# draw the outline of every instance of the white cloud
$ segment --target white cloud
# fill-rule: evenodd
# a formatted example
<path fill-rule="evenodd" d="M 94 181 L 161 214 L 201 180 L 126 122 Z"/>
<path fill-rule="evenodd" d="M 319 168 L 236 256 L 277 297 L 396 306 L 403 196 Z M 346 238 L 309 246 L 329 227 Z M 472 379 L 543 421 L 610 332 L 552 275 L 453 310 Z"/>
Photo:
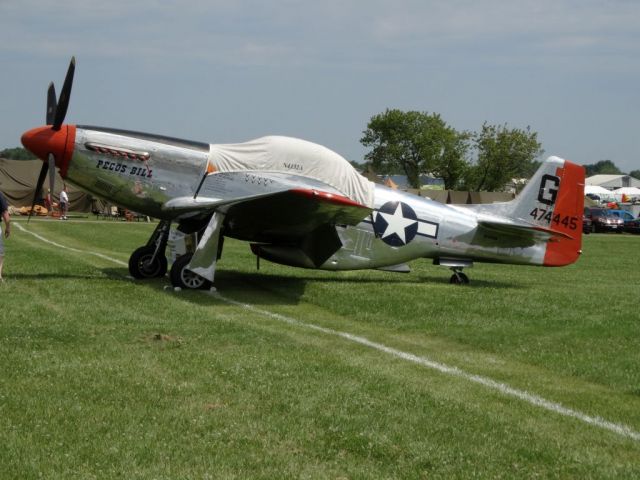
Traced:
<path fill-rule="evenodd" d="M 340 65 L 369 63 L 373 65 L 402 62 L 404 57 L 415 58 L 409 51 L 422 55 L 446 55 L 480 51 L 482 55 L 521 62 L 522 52 L 546 56 L 575 54 L 590 54 L 597 58 L 617 50 L 640 53 L 640 2 L 620 2 L 528 0 L 509 2 L 490 0 L 478 2 L 464 0 L 440 1 L 341 1 L 311 2 L 291 0 L 277 2 L 241 1 L 175 1 L 143 0 L 138 2 L 65 0 L 23 0 L 1 4 L 0 11 L 4 25 L 0 32 L 0 48 L 6 51 L 44 55 L 78 53 L 95 56 L 119 56 L 149 60 L 153 58 L 190 57 L 233 65 L 326 65 L 333 58 Z"/>

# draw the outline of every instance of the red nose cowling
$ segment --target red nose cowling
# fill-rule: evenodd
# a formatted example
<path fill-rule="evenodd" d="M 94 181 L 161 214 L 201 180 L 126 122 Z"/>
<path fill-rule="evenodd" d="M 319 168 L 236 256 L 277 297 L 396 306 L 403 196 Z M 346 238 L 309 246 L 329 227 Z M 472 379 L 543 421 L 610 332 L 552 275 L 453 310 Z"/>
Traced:
<path fill-rule="evenodd" d="M 47 161 L 49 153 L 52 153 L 55 158 L 55 165 L 59 168 L 60 174 L 63 178 L 66 177 L 68 166 L 73 153 L 76 133 L 76 125 L 62 125 L 58 131 L 54 130 L 49 126 L 45 126 L 32 129 L 24 133 L 21 138 L 21 142 L 25 148 L 44 161 Z"/>

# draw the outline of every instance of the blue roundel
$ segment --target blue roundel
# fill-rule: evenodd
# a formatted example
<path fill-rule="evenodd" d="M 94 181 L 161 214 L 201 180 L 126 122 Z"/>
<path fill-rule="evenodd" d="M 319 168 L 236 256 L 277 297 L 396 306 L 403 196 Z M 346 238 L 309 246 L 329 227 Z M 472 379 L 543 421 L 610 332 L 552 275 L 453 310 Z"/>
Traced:
<path fill-rule="evenodd" d="M 391 246 L 400 247 L 410 243 L 414 238 L 418 230 L 418 219 L 416 213 L 408 204 L 397 201 L 391 201 L 386 203 L 377 211 L 374 224 L 374 228 L 377 235 L 386 243 Z"/>

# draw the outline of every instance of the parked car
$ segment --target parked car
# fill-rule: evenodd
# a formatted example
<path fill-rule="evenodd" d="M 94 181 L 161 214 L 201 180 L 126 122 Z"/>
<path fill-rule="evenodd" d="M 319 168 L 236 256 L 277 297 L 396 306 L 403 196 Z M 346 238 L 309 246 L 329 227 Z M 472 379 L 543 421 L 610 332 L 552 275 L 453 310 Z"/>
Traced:
<path fill-rule="evenodd" d="M 624 222 L 636 219 L 635 218 L 632 213 L 626 210 L 616 209 L 609 209 L 609 212 L 614 215 L 618 217 L 622 218 L 623 222 Z"/>
<path fill-rule="evenodd" d="M 584 211 L 585 216 L 589 218 L 592 222 L 592 232 L 605 232 L 612 231 L 622 233 L 624 228 L 624 221 L 619 217 L 611 213 L 609 209 L 588 207 Z"/>
<path fill-rule="evenodd" d="M 584 234 L 590 234 L 592 231 L 592 222 L 591 218 L 590 218 L 585 215 L 583 215 L 583 229 L 582 229 Z"/>
<path fill-rule="evenodd" d="M 592 193 L 588 193 L 590 194 L 586 194 L 585 196 L 597 202 L 600 202 L 601 199 L 600 196 L 597 195 Z"/>
<path fill-rule="evenodd" d="M 635 234 L 640 234 L 640 217 L 631 220 L 625 221 L 624 226 L 624 231 Z"/>

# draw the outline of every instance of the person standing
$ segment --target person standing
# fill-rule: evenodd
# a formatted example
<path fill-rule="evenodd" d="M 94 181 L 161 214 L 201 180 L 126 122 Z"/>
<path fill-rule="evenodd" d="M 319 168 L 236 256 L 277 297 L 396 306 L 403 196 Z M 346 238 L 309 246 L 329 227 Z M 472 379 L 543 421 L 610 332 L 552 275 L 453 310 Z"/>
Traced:
<path fill-rule="evenodd" d="M 8 203 L 1 191 L 0 194 L 0 214 L 5 224 L 4 231 L 4 237 L 8 238 L 10 234 L 10 217 L 8 207 Z M 1 229 L 0 230 L 0 282 L 4 281 L 3 280 L 2 276 L 2 272 L 4 257 L 4 244 Z"/>
<path fill-rule="evenodd" d="M 60 193 L 60 206 L 61 214 L 60 219 L 62 220 L 66 220 L 67 218 L 68 204 L 69 198 L 68 200 L 67 188 L 65 185 L 63 189 Z"/>

